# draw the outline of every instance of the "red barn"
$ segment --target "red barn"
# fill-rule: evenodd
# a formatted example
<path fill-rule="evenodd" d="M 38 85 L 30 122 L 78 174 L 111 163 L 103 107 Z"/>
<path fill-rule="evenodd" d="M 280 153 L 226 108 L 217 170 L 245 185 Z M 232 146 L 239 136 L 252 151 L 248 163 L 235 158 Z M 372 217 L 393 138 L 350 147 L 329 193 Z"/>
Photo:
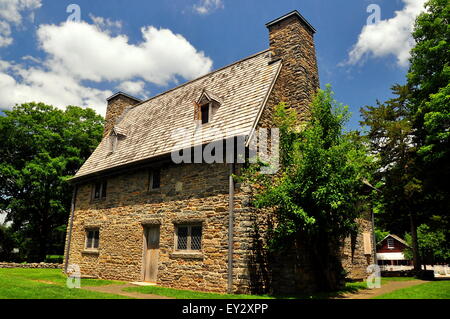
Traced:
<path fill-rule="evenodd" d="M 377 255 L 378 265 L 383 266 L 411 266 L 411 260 L 407 259 L 404 255 L 404 250 L 409 246 L 404 240 L 397 236 L 392 234 L 389 234 L 382 240 L 377 244 Z M 386 267 L 385 271 L 386 270 L 398 270 L 397 267 Z"/>

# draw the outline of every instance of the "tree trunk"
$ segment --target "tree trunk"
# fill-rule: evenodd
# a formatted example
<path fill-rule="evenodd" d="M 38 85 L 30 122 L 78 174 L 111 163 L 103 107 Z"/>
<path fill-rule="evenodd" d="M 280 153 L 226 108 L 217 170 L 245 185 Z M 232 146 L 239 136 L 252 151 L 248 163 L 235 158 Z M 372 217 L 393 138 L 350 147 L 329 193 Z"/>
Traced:
<path fill-rule="evenodd" d="M 412 246 L 413 260 L 414 270 L 418 273 L 421 269 L 420 257 L 419 250 L 417 235 L 417 228 L 415 224 L 414 218 L 412 213 L 410 211 L 409 215 L 410 219 L 411 232 Z"/>

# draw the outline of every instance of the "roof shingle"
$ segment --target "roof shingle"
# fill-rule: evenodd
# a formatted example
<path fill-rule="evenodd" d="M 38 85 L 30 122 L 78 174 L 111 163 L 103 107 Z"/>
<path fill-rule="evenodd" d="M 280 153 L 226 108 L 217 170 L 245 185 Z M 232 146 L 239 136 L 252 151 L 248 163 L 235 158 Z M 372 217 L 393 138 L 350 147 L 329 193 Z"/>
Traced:
<path fill-rule="evenodd" d="M 270 54 L 266 50 L 175 88 L 134 106 L 128 107 L 116 123 L 117 131 L 126 131 L 126 138 L 119 140 L 114 154 L 108 154 L 108 138 L 104 138 L 96 149 L 76 174 L 74 180 L 94 173 L 173 152 L 175 145 L 177 149 L 234 136 L 249 135 L 260 109 L 264 106 L 265 101 L 281 67 L 281 62 L 269 63 L 271 59 Z M 199 99 L 204 89 L 221 100 L 221 105 L 211 122 L 200 128 L 194 120 L 195 102 Z M 176 129 L 182 129 L 190 137 L 184 144 L 180 143 L 182 139 L 172 136 Z M 202 134 L 197 134 L 201 128 Z"/>

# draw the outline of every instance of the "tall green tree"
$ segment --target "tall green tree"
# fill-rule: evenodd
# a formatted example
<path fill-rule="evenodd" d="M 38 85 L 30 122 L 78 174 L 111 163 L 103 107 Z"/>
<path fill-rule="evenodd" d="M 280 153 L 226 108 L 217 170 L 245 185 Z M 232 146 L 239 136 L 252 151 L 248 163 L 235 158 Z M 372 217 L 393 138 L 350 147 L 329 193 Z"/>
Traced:
<path fill-rule="evenodd" d="M 264 176 L 263 188 L 256 194 L 254 204 L 260 208 L 271 208 L 275 210 L 277 222 L 270 245 L 277 250 L 281 248 L 290 249 L 293 243 L 295 247 L 308 247 L 312 254 L 316 272 L 316 281 L 322 290 L 333 290 L 338 288 L 345 275 L 341 263 L 341 251 L 343 240 L 357 231 L 356 219 L 361 211 L 358 205 L 363 196 L 364 182 L 370 175 L 367 168 L 372 166 L 372 160 L 367 155 L 367 149 L 351 134 L 344 134 L 344 127 L 349 115 L 347 108 L 335 101 L 329 86 L 325 91 L 320 90 L 311 106 L 311 119 L 306 123 L 300 123 L 296 112 L 282 103 L 276 108 L 275 123 L 280 130 L 280 146 L 281 168 L 276 177 Z"/>
<path fill-rule="evenodd" d="M 14 235 L 12 233 L 10 228 L 4 225 L 0 224 L 0 260 L 3 261 L 14 261 L 14 258 L 13 249 L 16 248 L 15 245 L 16 243 L 14 239 Z"/>
<path fill-rule="evenodd" d="M 440 225 L 434 225 L 431 221 L 431 226 L 424 224 L 420 225 L 417 230 L 417 235 L 419 246 L 419 251 L 421 255 L 421 259 L 423 260 L 425 265 L 433 265 L 436 263 L 447 263 L 450 259 L 450 246 L 447 240 L 448 236 L 448 227 L 443 227 Z M 407 258 L 411 258 L 412 254 L 411 249 L 406 249 L 404 253 Z M 406 241 L 411 245 L 412 241 L 411 235 L 407 233 L 405 236 Z"/>
<path fill-rule="evenodd" d="M 432 218 L 439 217 L 447 225 L 450 214 L 450 187 L 448 181 L 450 177 L 450 69 L 449 65 L 450 55 L 450 30 L 449 26 L 450 4 L 445 0 L 431 0 L 426 3 L 426 11 L 417 18 L 413 34 L 416 44 L 411 53 L 410 68 L 405 86 L 395 85 L 393 88 L 394 98 L 376 106 L 362 109 L 363 123 L 369 127 L 368 135 L 371 141 L 371 148 L 379 157 L 378 181 L 384 186 L 380 202 L 382 203 L 378 220 L 382 227 L 396 233 L 402 233 L 409 228 L 413 248 L 415 269 L 420 270 L 419 245 L 417 234 L 417 224 L 427 224 Z"/>
<path fill-rule="evenodd" d="M 414 133 L 414 142 L 417 147 L 416 165 L 418 169 L 419 178 L 423 185 L 423 201 L 422 210 L 427 214 L 430 221 L 424 221 L 428 224 L 433 224 L 432 219 L 437 218 L 441 219 L 441 225 L 450 223 L 450 161 L 450 28 L 449 24 L 450 16 L 450 3 L 445 0 L 429 0 L 426 5 L 426 11 L 418 17 L 413 34 L 416 44 L 411 53 L 411 65 L 407 78 L 411 93 L 410 100 L 411 120 Z M 446 232 L 446 240 L 450 241 L 449 232 Z"/>
<path fill-rule="evenodd" d="M 422 201 L 422 185 L 418 177 L 418 168 L 416 164 L 416 155 L 417 149 L 413 142 L 413 131 L 410 116 L 410 92 L 407 86 L 393 85 L 392 91 L 395 97 L 383 103 L 378 102 L 377 106 L 369 106 L 361 109 L 362 119 L 361 124 L 368 128 L 367 135 L 370 142 L 370 149 L 376 155 L 378 169 L 374 176 L 381 193 L 377 193 L 378 200 L 382 207 L 376 210 L 377 225 L 394 233 L 402 234 L 408 230 L 412 235 L 413 239 L 414 265 L 420 270 L 420 263 L 416 236 L 417 220 L 423 213 L 421 207 Z"/>
<path fill-rule="evenodd" d="M 71 187 L 67 181 L 75 173 L 96 147 L 101 139 L 103 130 L 103 118 L 96 114 L 94 110 L 72 106 L 68 106 L 65 111 L 40 103 L 29 103 L 14 107 L 12 111 L 5 111 L 5 116 L 0 117 L 0 210 L 7 212 L 7 221 L 12 222 L 11 228 L 17 233 L 21 244 L 20 248 L 28 261 L 43 261 L 49 249 L 55 249 L 62 252 L 62 248 L 64 244 L 64 226 L 67 222 L 72 192 Z M 57 244 L 51 242 L 57 240 Z"/>
<path fill-rule="evenodd" d="M 418 17 L 413 35 L 417 45 L 412 49 L 411 65 L 408 75 L 408 82 L 411 92 L 411 115 L 415 138 L 414 142 L 418 145 L 418 163 L 422 168 L 422 179 L 429 209 L 442 214 L 450 215 L 450 186 L 448 182 L 450 178 L 450 36 L 449 20 L 450 16 L 450 3 L 445 0 L 430 0 L 426 5 L 427 11 Z"/>

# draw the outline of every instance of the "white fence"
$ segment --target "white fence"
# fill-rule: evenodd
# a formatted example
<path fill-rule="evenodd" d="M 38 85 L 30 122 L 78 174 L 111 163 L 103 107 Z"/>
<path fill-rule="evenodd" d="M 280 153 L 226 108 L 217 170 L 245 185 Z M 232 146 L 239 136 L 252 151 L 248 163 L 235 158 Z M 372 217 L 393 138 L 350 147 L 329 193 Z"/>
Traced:
<path fill-rule="evenodd" d="M 450 276 L 450 267 L 447 265 L 436 265 L 432 266 L 430 265 L 426 265 L 426 269 L 428 270 L 434 270 L 435 277 L 444 276 Z M 399 265 L 381 265 L 380 268 L 381 271 L 404 271 L 413 269 L 413 266 Z M 422 265 L 422 269 L 425 269 L 425 265 Z"/>

